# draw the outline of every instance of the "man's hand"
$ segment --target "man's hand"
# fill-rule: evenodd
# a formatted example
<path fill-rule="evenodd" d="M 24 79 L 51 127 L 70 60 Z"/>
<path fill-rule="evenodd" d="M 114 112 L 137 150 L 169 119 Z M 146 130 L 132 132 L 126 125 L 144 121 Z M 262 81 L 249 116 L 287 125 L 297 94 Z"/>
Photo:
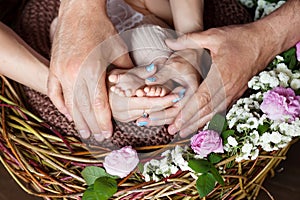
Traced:
<path fill-rule="evenodd" d="M 247 88 L 247 83 L 252 77 L 266 66 L 272 57 L 272 46 L 263 46 L 271 43 L 268 38 L 257 35 L 259 31 L 254 26 L 248 25 L 234 26 L 208 30 L 200 33 L 194 33 L 185 35 L 177 39 L 177 41 L 171 40 L 166 41 L 168 46 L 174 50 L 178 50 L 190 48 L 194 49 L 205 48 L 209 50 L 212 58 L 212 64 L 210 70 L 198 89 L 196 93 L 192 96 L 176 118 L 174 122 L 169 126 L 168 130 L 170 134 L 174 134 L 180 130 L 180 136 L 184 137 L 194 132 L 199 128 L 203 127 L 212 117 L 216 113 L 223 111 L 242 95 Z"/>
<path fill-rule="evenodd" d="M 106 69 L 109 63 L 114 61 L 114 64 L 120 67 L 131 67 L 132 63 L 127 53 L 127 49 L 121 38 L 115 37 L 107 42 L 107 39 L 116 34 L 116 31 L 106 14 L 106 8 L 104 0 L 69 1 L 62 1 L 59 12 L 57 29 L 54 36 L 50 68 L 50 72 L 48 80 L 48 94 L 58 110 L 67 116 L 69 120 L 73 119 L 79 132 L 83 138 L 87 138 L 94 134 L 95 139 L 100 141 L 111 136 L 112 132 L 111 115 L 107 94 L 105 82 L 106 76 Z"/>

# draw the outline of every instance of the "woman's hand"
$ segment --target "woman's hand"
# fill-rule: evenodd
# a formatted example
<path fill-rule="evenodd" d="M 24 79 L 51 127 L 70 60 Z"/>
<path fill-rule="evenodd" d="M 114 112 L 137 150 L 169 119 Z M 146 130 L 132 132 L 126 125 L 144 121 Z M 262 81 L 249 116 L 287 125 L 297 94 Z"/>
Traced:
<path fill-rule="evenodd" d="M 106 14 L 106 6 L 104 0 L 96 0 L 74 1 L 66 0 L 61 3 L 59 12 L 57 29 L 54 36 L 51 61 L 48 82 L 48 94 L 55 106 L 70 119 L 73 119 L 79 132 L 83 138 L 88 138 L 92 133 L 99 140 L 110 137 L 112 133 L 111 114 L 107 94 L 105 82 L 106 76 L 106 68 L 110 62 L 114 61 L 113 63 L 120 67 L 131 67 L 132 63 L 127 53 L 127 48 L 121 39 L 117 37 L 108 41 L 106 40 L 117 33 Z M 102 44 L 105 40 L 105 45 Z"/>
<path fill-rule="evenodd" d="M 171 107 L 175 104 L 175 100 L 179 99 L 179 94 L 177 93 L 172 93 L 164 97 L 126 97 L 118 95 L 115 93 L 109 90 L 109 94 L 110 106 L 112 110 L 113 117 L 117 120 L 123 122 L 128 122 L 133 121 L 141 117 L 142 117 L 143 113 L 146 113 L 151 115 L 151 113 L 163 110 L 167 108 Z M 143 123 L 143 125 L 149 125 L 144 123 Z"/>
<path fill-rule="evenodd" d="M 136 121 L 139 122 L 146 123 L 151 126 L 157 126 L 172 123 L 183 107 L 187 102 L 191 96 L 196 91 L 199 86 L 201 79 L 201 74 L 203 73 L 204 63 L 201 62 L 203 57 L 203 50 L 196 50 L 189 49 L 185 50 L 179 51 L 171 55 L 164 66 L 160 69 L 158 71 L 155 75 L 150 78 L 150 80 L 156 80 L 155 82 L 145 81 L 149 85 L 163 84 L 169 80 L 176 81 L 179 86 L 173 90 L 173 93 L 177 93 L 180 97 L 173 102 L 175 103 L 173 106 L 161 111 L 151 113 L 148 118 L 140 118 Z"/>

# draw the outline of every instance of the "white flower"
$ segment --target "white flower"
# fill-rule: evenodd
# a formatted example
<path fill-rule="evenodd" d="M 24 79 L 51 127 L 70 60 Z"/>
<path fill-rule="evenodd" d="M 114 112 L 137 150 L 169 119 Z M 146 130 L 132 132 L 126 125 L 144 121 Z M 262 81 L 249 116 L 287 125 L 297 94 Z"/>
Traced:
<path fill-rule="evenodd" d="M 280 81 L 280 85 L 286 87 L 288 86 L 288 82 L 290 79 L 290 78 L 286 73 L 280 72 L 278 75 L 278 77 Z"/>
<path fill-rule="evenodd" d="M 298 90 L 300 87 L 300 79 L 293 79 L 290 84 L 291 88 L 295 90 Z"/>
<path fill-rule="evenodd" d="M 264 84 L 267 84 L 272 88 L 279 86 L 279 80 L 277 78 L 270 75 L 270 71 L 269 73 L 264 71 L 260 73 L 260 76 L 259 81 Z"/>
<path fill-rule="evenodd" d="M 259 124 L 259 123 L 258 119 L 254 117 L 250 117 L 250 119 L 249 117 L 246 123 L 249 124 L 250 129 L 257 129 L 257 128 Z"/>
<path fill-rule="evenodd" d="M 292 73 L 293 74 L 291 70 L 289 69 L 288 68 L 286 64 L 284 63 L 279 63 L 276 65 L 276 69 L 274 69 L 278 72 L 282 72 L 286 74 L 290 77 L 292 77 Z"/>
<path fill-rule="evenodd" d="M 235 160 L 237 161 L 235 162 L 240 162 L 244 160 L 243 156 L 241 155 L 237 155 Z"/>
<path fill-rule="evenodd" d="M 253 145 L 249 143 L 245 143 L 242 148 L 243 149 L 241 149 L 243 153 L 248 154 L 250 154 L 251 150 L 252 152 Z"/>
<path fill-rule="evenodd" d="M 150 162 L 151 165 L 153 166 L 157 166 L 157 168 L 160 164 L 160 162 L 158 160 L 154 159 L 153 158 Z"/>
<path fill-rule="evenodd" d="M 251 160 L 255 160 L 258 156 L 259 154 L 259 149 L 255 148 L 257 149 L 254 149 L 251 153 Z"/>
<path fill-rule="evenodd" d="M 149 182 L 151 179 L 149 174 L 143 174 L 145 182 Z"/>
<path fill-rule="evenodd" d="M 249 8 L 251 8 L 255 5 L 254 4 L 253 0 L 239 0 L 242 4 Z"/>
<path fill-rule="evenodd" d="M 163 157 L 169 157 L 171 155 L 171 151 L 169 150 L 164 151 L 161 155 Z"/>
<path fill-rule="evenodd" d="M 236 126 L 235 125 L 238 120 L 237 118 L 233 118 L 229 120 L 228 121 L 228 126 L 230 129 L 234 127 L 232 126 Z"/>
<path fill-rule="evenodd" d="M 277 54 L 276 59 L 279 61 L 284 61 L 284 58 L 282 56 L 278 55 Z"/>
<path fill-rule="evenodd" d="M 270 139 L 272 140 L 270 141 L 276 144 L 278 144 L 281 140 L 281 134 L 280 133 L 276 131 L 277 132 L 272 132 L 270 136 L 272 137 Z"/>
<path fill-rule="evenodd" d="M 261 115 L 261 117 L 259 119 L 259 124 L 262 125 L 263 125 L 265 121 L 267 121 L 268 118 L 266 114 L 265 114 Z"/>
<path fill-rule="evenodd" d="M 250 137 L 253 144 L 257 144 L 259 139 L 259 134 L 257 130 L 254 130 L 254 131 L 250 133 Z"/>
<path fill-rule="evenodd" d="M 227 140 L 229 145 L 233 146 L 231 147 L 235 147 L 239 144 L 238 143 L 234 137 L 230 136 L 227 138 Z"/>
<path fill-rule="evenodd" d="M 160 179 L 154 172 L 152 175 L 152 180 L 154 180 L 156 182 L 160 181 Z"/>

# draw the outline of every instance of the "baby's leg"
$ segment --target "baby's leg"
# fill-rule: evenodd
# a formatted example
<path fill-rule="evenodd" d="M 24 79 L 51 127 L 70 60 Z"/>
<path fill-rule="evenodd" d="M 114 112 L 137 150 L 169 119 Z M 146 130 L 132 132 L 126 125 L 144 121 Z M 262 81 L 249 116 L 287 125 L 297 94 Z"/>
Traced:
<path fill-rule="evenodd" d="M 155 71 L 152 72 L 155 73 L 156 69 L 163 65 L 168 58 L 172 52 L 165 44 L 165 39 L 173 37 L 172 33 L 167 30 L 155 25 L 143 25 L 131 30 L 122 35 L 125 41 L 131 41 L 127 44 L 135 65 L 139 67 L 148 65 L 147 69 L 155 68 Z M 143 96 L 147 95 L 152 96 L 162 96 L 166 94 L 169 90 L 161 86 L 154 86 L 148 87 L 145 91 L 143 88 L 145 85 L 145 79 L 151 76 L 149 73 L 141 74 L 140 72 L 150 71 L 146 70 L 133 69 L 126 72 L 118 70 L 113 70 L 112 75 L 109 76 L 109 81 L 114 84 L 110 89 L 120 95 L 132 96 L 134 95 L 139 96 Z M 139 74 L 135 74 L 138 72 Z"/>

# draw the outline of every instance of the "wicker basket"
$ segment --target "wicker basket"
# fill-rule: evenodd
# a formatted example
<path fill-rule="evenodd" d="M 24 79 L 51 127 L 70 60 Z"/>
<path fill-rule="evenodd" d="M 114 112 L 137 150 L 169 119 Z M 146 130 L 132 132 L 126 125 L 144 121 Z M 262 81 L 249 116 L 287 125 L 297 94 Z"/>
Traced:
<path fill-rule="evenodd" d="M 1 149 L 0 160 L 12 177 L 24 191 L 30 194 L 48 199 L 81 199 L 82 194 L 86 188 L 86 184 L 80 173 L 85 167 L 93 165 L 102 166 L 103 157 L 109 153 L 109 149 L 98 147 L 88 147 L 75 137 L 61 135 L 25 108 L 22 102 L 22 93 L 17 84 L 9 81 L 2 76 L 1 81 L 2 88 L 0 97 L 1 101 L 1 125 L 0 148 Z M 229 158 L 220 162 L 215 166 L 222 166 L 225 171 L 225 186 L 216 185 L 215 189 L 205 199 L 255 199 L 261 189 L 265 190 L 272 200 L 272 196 L 261 186 L 268 174 L 274 174 L 274 170 L 279 163 L 286 158 L 285 156 L 289 148 L 298 139 L 294 139 L 288 146 L 280 150 L 272 152 L 262 152 L 256 160 L 252 161 L 246 161 L 239 163 L 234 162 L 234 157 Z M 118 183 L 119 191 L 114 195 L 113 199 L 199 199 L 195 185 L 196 181 L 189 172 L 180 172 L 170 177 L 159 182 L 144 182 L 141 174 L 137 169 L 127 177 Z M 153 149 L 152 156 L 161 153 L 160 148 L 169 146 L 163 146 L 145 147 L 137 150 Z M 233 164 L 233 167 L 227 168 L 228 163 Z M 180 144 L 184 144 L 187 141 L 181 141 Z"/>

